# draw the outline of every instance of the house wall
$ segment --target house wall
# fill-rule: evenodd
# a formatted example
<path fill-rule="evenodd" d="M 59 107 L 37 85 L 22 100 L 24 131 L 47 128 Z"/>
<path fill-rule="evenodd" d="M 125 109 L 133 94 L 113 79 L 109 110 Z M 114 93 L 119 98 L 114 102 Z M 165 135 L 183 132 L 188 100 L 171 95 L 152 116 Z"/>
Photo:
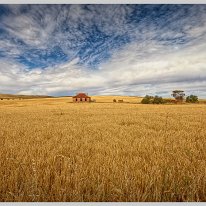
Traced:
<path fill-rule="evenodd" d="M 73 102 L 90 102 L 91 100 L 91 98 L 73 98 Z"/>

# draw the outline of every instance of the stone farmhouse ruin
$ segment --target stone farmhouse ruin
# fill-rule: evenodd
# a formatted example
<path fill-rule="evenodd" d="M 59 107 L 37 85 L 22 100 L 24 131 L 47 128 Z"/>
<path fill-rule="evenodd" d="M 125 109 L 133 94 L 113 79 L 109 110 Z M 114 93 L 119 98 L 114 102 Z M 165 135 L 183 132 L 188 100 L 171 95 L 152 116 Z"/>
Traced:
<path fill-rule="evenodd" d="M 73 96 L 73 102 L 78 102 L 76 103 L 83 102 L 91 102 L 91 96 L 90 98 L 87 94 L 83 93 L 79 93 L 75 96 Z"/>

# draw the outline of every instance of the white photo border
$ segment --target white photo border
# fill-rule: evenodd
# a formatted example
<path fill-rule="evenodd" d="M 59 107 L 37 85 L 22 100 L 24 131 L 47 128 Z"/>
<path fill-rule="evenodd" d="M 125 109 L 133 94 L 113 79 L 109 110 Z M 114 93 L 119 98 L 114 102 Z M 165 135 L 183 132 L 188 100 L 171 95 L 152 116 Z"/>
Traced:
<path fill-rule="evenodd" d="M 0 4 L 206 4 L 206 0 L 0 0 Z"/>
<path fill-rule="evenodd" d="M 0 4 L 206 4 L 206 0 L 0 0 Z M 206 202 L 173 202 L 0 202 L 0 206 L 14 205 L 17 206 L 27 205 L 36 206 L 41 205 L 48 206 L 53 205 L 68 206 L 108 206 L 112 205 L 117 206 L 150 206 L 169 206 L 188 205 L 195 206 L 202 205 L 206 205 Z"/>

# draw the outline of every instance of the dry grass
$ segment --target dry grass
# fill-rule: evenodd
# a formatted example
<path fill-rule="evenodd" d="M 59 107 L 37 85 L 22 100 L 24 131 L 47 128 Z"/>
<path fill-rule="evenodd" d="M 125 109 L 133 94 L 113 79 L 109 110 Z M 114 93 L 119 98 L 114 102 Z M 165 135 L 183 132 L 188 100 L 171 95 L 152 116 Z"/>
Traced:
<path fill-rule="evenodd" d="M 138 97 L 124 96 L 95 96 L 91 98 L 94 99 L 98 102 L 102 102 L 109 103 L 113 102 L 113 98 L 114 100 L 115 98 L 118 103 L 118 100 L 122 100 L 126 103 L 140 103 L 142 99 L 142 97 Z"/>
<path fill-rule="evenodd" d="M 206 132 L 205 128 L 206 122 L 206 105 L 150 105 L 115 103 L 70 103 L 72 98 L 60 98 L 58 99 L 43 99 L 4 101 L 0 101 L 0 143 L 1 147 L 0 154 L 0 201 L 206 201 Z"/>

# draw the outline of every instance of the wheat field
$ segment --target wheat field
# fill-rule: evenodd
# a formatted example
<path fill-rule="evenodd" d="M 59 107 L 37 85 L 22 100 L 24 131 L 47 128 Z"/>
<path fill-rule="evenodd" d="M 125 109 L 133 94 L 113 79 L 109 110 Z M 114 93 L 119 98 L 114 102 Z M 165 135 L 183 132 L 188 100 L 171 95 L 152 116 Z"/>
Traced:
<path fill-rule="evenodd" d="M 1 147 L 0 154 L 0 201 L 135 201 L 206 201 L 206 104 L 164 105 L 148 105 L 134 104 L 140 100 L 134 97 L 126 97 L 128 103 L 112 103 L 113 98 L 93 97 L 98 101 L 94 103 L 71 103 L 71 97 L 58 98 L 0 101 L 0 143 Z M 118 101 L 121 97 L 116 97 Z"/>

